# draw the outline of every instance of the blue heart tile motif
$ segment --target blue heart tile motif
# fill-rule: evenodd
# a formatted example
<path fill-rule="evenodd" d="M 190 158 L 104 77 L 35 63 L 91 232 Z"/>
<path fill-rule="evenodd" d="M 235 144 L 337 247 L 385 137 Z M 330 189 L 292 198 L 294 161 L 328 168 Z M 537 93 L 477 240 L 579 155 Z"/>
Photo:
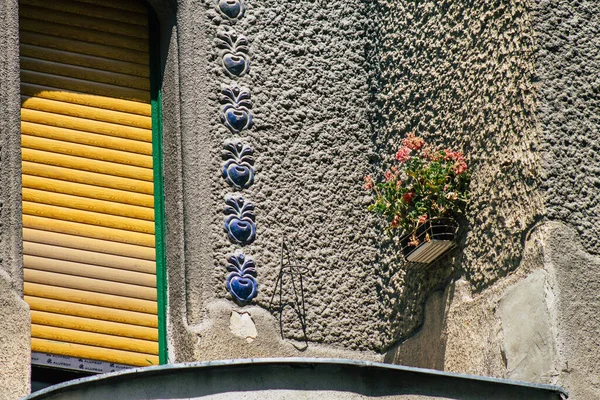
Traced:
<path fill-rule="evenodd" d="M 238 252 L 227 255 L 227 270 L 230 272 L 226 279 L 226 288 L 237 303 L 247 303 L 257 296 L 258 290 L 258 284 L 256 278 L 257 272 L 255 262 L 252 257 L 244 255 L 243 253 Z"/>
<path fill-rule="evenodd" d="M 235 53 L 225 53 L 222 57 L 223 65 L 226 70 L 231 75 L 241 77 L 239 76 L 243 76 L 248 68 L 248 64 L 246 58 Z"/>
<path fill-rule="evenodd" d="M 247 89 L 244 89 L 237 87 L 231 88 L 224 88 L 221 93 L 221 104 L 223 104 L 221 115 L 221 119 L 224 125 L 229 128 L 232 133 L 237 134 L 246 129 L 250 129 L 252 126 L 252 112 L 251 114 L 252 103 L 250 93 Z"/>
<path fill-rule="evenodd" d="M 234 188 L 240 190 L 250 187 L 254 181 L 254 167 L 253 149 L 245 145 L 238 141 L 226 141 L 223 146 L 222 158 L 225 162 L 222 168 L 222 175 L 228 184 Z"/>
<path fill-rule="evenodd" d="M 224 212 L 226 216 L 224 220 L 224 228 L 229 238 L 234 244 L 247 245 L 253 242 L 256 237 L 256 231 L 254 209 L 254 205 L 250 202 L 246 201 L 240 196 L 228 196 L 226 199 L 226 206 Z"/>
<path fill-rule="evenodd" d="M 249 46 L 247 38 L 230 30 L 231 31 L 222 31 L 217 33 L 217 37 L 215 41 L 217 46 L 221 50 L 220 54 L 223 68 L 228 75 L 232 77 L 240 77 L 244 75 L 248 72 L 250 67 L 249 60 Z"/>
<path fill-rule="evenodd" d="M 245 6 L 243 0 L 218 0 L 217 5 L 220 12 L 225 16 L 230 19 L 238 19 L 242 17 L 245 11 Z"/>

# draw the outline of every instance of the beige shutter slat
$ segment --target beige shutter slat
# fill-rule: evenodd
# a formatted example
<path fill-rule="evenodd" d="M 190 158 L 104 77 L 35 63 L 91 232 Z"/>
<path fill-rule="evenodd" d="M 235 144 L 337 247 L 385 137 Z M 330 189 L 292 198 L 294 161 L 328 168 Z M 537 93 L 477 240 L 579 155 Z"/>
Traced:
<path fill-rule="evenodd" d="M 53 10 L 36 6 L 27 5 L 22 3 L 19 8 L 22 16 L 38 20 L 51 22 L 88 29 L 122 35 L 145 39 L 148 39 L 148 30 L 145 26 L 123 23 L 107 20 L 103 18 L 93 17 L 82 15 L 77 15 L 70 13 L 57 10 Z M 42 4 L 50 4 L 55 1 L 50 2 L 44 0 Z"/>
<path fill-rule="evenodd" d="M 39 98 L 49 99 L 74 104 L 78 104 L 93 107 L 100 109 L 117 111 L 145 116 L 151 116 L 151 106 L 150 104 L 121 99 L 106 97 L 72 91 L 63 90 L 59 91 L 48 86 L 28 83 L 21 81 L 21 95 L 32 96 Z"/>
<path fill-rule="evenodd" d="M 24 186 L 22 192 L 23 201 L 72 208 L 81 210 L 134 218 L 151 221 L 154 221 L 154 212 L 151 208 L 122 204 L 109 201 L 105 201 L 70 195 L 49 192 L 41 190 L 29 189 Z"/>
<path fill-rule="evenodd" d="M 138 259 L 153 261 L 155 260 L 155 248 L 95 239 L 87 237 L 83 237 L 32 229 L 25 227 L 23 230 L 23 238 L 24 242 L 30 242 L 92 252 L 103 254 L 127 257 Z"/>
<path fill-rule="evenodd" d="M 111 228 L 55 219 L 23 214 L 23 227 L 52 232 L 98 239 L 123 243 L 150 247 L 154 247 L 155 242 L 154 235 Z"/>
<path fill-rule="evenodd" d="M 23 172 L 25 174 L 41 177 L 89 185 L 138 193 L 149 195 L 153 195 L 153 186 L 152 182 L 143 181 L 106 175 L 98 173 L 77 170 L 29 162 L 25 160 L 22 164 Z"/>
<path fill-rule="evenodd" d="M 134 299 L 149 300 L 156 301 L 156 290 L 152 288 L 136 285 L 113 282 L 106 280 L 87 278 L 44 271 L 35 270 L 24 268 L 24 277 L 25 281 L 33 283 L 46 284 L 53 286 L 99 293 L 125 297 Z"/>
<path fill-rule="evenodd" d="M 53 113 L 23 108 L 21 120 L 29 122 L 69 129 L 106 135 L 114 137 L 136 140 L 152 143 L 152 131 L 149 129 L 145 129 L 124 125 L 91 120 L 91 119 L 66 116 Z"/>
<path fill-rule="evenodd" d="M 147 27 L 147 16 L 143 14 L 116 9 L 109 7 L 82 4 L 76 1 L 62 0 L 55 0 L 51 1 L 43 0 L 20 0 L 20 3 L 43 8 L 54 10 L 61 12 L 76 14 L 80 16 L 85 16 L 104 19 L 119 22 Z M 87 28 L 94 29 L 93 25 Z"/>
<path fill-rule="evenodd" d="M 154 274 L 155 270 L 154 262 L 146 260 L 101 253 L 97 252 L 70 248 L 25 241 L 23 243 L 23 254 L 26 255 L 85 264 L 115 268 L 147 274 Z"/>
<path fill-rule="evenodd" d="M 34 136 L 87 145 L 106 149 L 123 150 L 137 154 L 152 155 L 152 145 L 149 143 L 97 134 L 56 127 L 40 124 L 21 121 L 21 130 L 24 135 Z M 23 106 L 29 106 L 24 104 Z"/>
<path fill-rule="evenodd" d="M 136 285 L 154 288 L 156 287 L 156 278 L 155 274 L 149 274 L 114 268 L 109 268 L 87 264 L 41 257 L 28 255 L 23 255 L 23 264 L 25 268 L 83 277 L 101 279 L 109 281 Z"/>
<path fill-rule="evenodd" d="M 47 0 L 20 0 L 21 78 L 21 135 L 23 182 L 22 197 L 24 286 L 25 300 L 30 304 L 32 323 L 32 347 L 34 351 L 134 365 L 158 364 L 158 328 L 155 247 L 152 123 L 149 74 L 148 19 L 145 7 L 141 2 Z"/>
<path fill-rule="evenodd" d="M 109 0 L 76 0 L 81 3 L 100 5 L 117 9 L 122 10 L 126 10 L 135 12 L 147 15 L 147 10 L 144 4 L 136 1 Z"/>
<path fill-rule="evenodd" d="M 108 321 L 145 327 L 153 328 L 157 328 L 158 324 L 157 315 L 144 313 L 90 305 L 30 296 L 24 296 L 24 298 L 32 310 L 42 311 L 47 312 L 54 316 L 63 315 L 67 315 L 77 317 L 91 318 L 95 320 L 101 320 L 97 323 L 104 321 Z"/>
<path fill-rule="evenodd" d="M 51 326 L 68 329 L 72 329 L 84 331 L 145 340 L 158 341 L 158 332 L 156 328 L 141 327 L 136 325 L 119 323 L 88 318 L 83 318 L 41 311 L 33 310 L 31 313 L 31 320 L 32 324 Z"/>
<path fill-rule="evenodd" d="M 153 314 L 157 314 L 157 305 L 155 301 L 131 298 L 114 295 L 67 288 L 41 284 L 26 281 L 24 284 L 24 294 L 30 296 L 83 304 L 101 307 L 112 308 L 142 313 Z"/>
<path fill-rule="evenodd" d="M 32 351 L 68 356 L 79 358 L 85 358 L 114 363 L 118 363 L 130 365 L 145 366 L 158 365 L 159 361 L 158 357 L 153 355 L 110 349 L 94 346 L 89 346 L 72 343 L 36 338 L 32 338 Z"/>
<path fill-rule="evenodd" d="M 118 98 L 135 101 L 146 102 L 150 102 L 150 96 L 148 92 L 142 90 L 104 83 L 57 75 L 35 71 L 21 69 L 21 81 L 28 83 L 46 85 L 56 89 L 64 90 L 81 91 L 96 95 L 109 97 L 113 96 Z"/>
<path fill-rule="evenodd" d="M 93 186 L 46 178 L 28 175 L 22 175 L 23 188 L 39 189 L 47 192 L 52 192 L 100 200 L 105 200 L 116 203 L 128 204 L 148 208 L 152 208 L 154 204 L 154 200 L 152 196 L 148 195 L 119 190 L 104 188 Z"/>
<path fill-rule="evenodd" d="M 142 52 L 147 52 L 147 45 L 145 39 L 140 39 L 128 36 L 118 35 L 107 33 L 100 31 L 94 31 L 82 28 L 69 26 L 52 22 L 42 21 L 26 18 L 20 18 L 19 23 L 22 30 L 25 31 L 51 35 L 60 37 L 111 46 L 124 48 Z M 105 58 L 97 58 L 100 62 Z M 79 65 L 76 61 L 74 65 Z"/>
<path fill-rule="evenodd" d="M 49 152 L 26 148 L 22 148 L 22 160 L 27 161 L 40 163 L 48 165 L 108 175 L 112 175 L 119 177 L 134 179 L 138 178 L 145 181 L 153 181 L 153 170 L 141 167 L 129 166 L 110 162 L 95 160 Z"/>
<path fill-rule="evenodd" d="M 34 110 L 53 113 L 91 120 L 110 123 L 151 130 L 152 126 L 151 118 L 128 113 L 119 112 L 72 104 L 64 102 L 55 101 L 34 97 L 30 97 L 22 96 L 22 107 Z M 149 143 L 142 143 L 147 146 L 152 145 Z M 143 154 L 151 154 L 151 146 L 149 152 Z M 135 143 L 130 144 L 135 146 Z"/>
<path fill-rule="evenodd" d="M 23 134 L 21 142 L 22 147 L 31 149 L 51 152 L 96 160 L 103 161 L 152 169 L 152 157 L 138 154 L 86 145 L 67 142 Z"/>
<path fill-rule="evenodd" d="M 149 90 L 149 83 L 147 78 L 139 77 L 88 67 L 65 64 L 57 62 L 26 57 L 22 55 L 20 58 L 21 68 L 24 70 L 33 71 L 67 77 L 87 81 L 117 86 L 126 88 L 144 90 Z"/>

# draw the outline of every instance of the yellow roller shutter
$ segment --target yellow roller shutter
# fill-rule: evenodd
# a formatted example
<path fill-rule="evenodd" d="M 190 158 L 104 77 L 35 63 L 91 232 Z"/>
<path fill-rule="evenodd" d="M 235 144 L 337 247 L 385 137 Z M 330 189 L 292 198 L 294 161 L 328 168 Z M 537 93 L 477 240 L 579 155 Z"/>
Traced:
<path fill-rule="evenodd" d="M 31 307 L 32 351 L 131 365 L 144 366 L 159 363 L 155 245 L 152 126 L 150 97 L 148 19 L 147 10 L 141 1 L 97 0 L 20 0 L 21 81 L 21 119 L 23 174 L 23 249 L 25 299 Z"/>

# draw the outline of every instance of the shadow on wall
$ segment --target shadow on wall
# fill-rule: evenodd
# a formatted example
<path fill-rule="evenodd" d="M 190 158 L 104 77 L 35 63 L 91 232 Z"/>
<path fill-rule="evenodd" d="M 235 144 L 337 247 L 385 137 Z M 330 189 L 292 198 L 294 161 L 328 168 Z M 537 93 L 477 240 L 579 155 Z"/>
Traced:
<path fill-rule="evenodd" d="M 377 40 L 370 51 L 374 67 L 371 91 L 375 108 L 373 115 L 373 147 L 377 154 L 371 161 L 373 170 L 382 174 L 385 166 L 393 165 L 393 157 L 406 133 L 414 132 L 436 146 L 457 148 L 465 153 L 472 171 L 471 202 L 467 211 L 468 230 L 459 253 L 440 261 L 434 268 L 424 271 L 403 267 L 398 251 L 389 240 L 383 238 L 379 254 L 381 317 L 383 334 L 382 348 L 408 337 L 423 321 L 423 305 L 427 295 L 442 287 L 454 277 L 463 276 L 469 283 L 473 292 L 480 292 L 518 267 L 523 255 L 524 237 L 537 220 L 543 207 L 539 191 L 540 161 L 535 149 L 540 138 L 535 126 L 534 70 L 532 58 L 534 43 L 527 5 L 520 2 L 451 2 L 443 1 L 403 2 L 390 0 L 378 2 L 374 29 Z"/>
<path fill-rule="evenodd" d="M 424 315 L 424 321 L 422 326 L 413 336 L 406 340 L 393 346 L 385 355 L 384 362 L 403 365 L 440 370 L 444 370 L 444 366 L 447 338 L 444 332 L 447 305 L 452 303 L 454 292 L 452 289 L 444 291 L 437 291 L 430 296 L 427 301 L 428 305 Z"/>

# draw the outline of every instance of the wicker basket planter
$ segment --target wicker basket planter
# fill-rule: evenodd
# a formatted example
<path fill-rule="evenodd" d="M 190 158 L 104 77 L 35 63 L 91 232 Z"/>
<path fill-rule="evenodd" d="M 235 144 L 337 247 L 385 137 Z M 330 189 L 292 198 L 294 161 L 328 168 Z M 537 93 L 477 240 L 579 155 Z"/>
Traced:
<path fill-rule="evenodd" d="M 428 221 L 419 227 L 416 231 L 405 236 L 401 240 L 402 250 L 406 261 L 413 263 L 431 264 L 448 251 L 456 246 L 456 239 L 459 226 L 457 222 L 452 218 L 436 218 Z"/>

